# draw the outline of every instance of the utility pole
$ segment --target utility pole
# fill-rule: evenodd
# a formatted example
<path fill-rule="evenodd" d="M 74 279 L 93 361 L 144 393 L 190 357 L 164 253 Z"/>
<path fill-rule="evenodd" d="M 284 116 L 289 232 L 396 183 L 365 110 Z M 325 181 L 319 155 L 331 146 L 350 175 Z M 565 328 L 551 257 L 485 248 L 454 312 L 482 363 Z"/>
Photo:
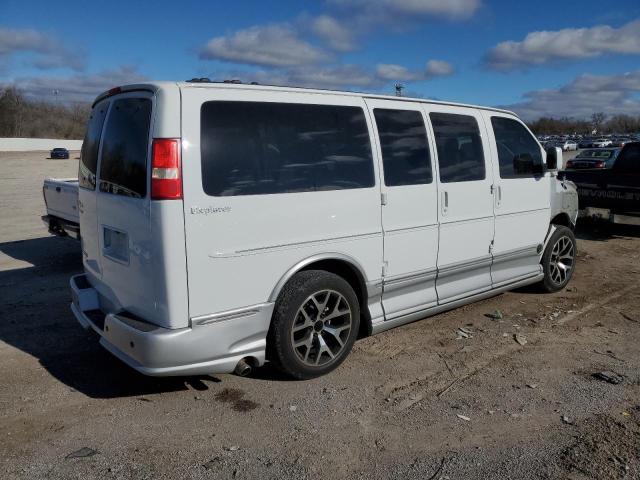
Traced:
<path fill-rule="evenodd" d="M 53 104 L 55 105 L 55 109 L 58 110 L 58 105 L 59 107 L 58 100 L 58 95 L 60 95 L 60 91 L 56 88 L 53 92 Z M 60 126 L 60 119 L 59 114 L 57 111 L 55 115 L 56 117 L 56 130 L 59 130 Z"/>

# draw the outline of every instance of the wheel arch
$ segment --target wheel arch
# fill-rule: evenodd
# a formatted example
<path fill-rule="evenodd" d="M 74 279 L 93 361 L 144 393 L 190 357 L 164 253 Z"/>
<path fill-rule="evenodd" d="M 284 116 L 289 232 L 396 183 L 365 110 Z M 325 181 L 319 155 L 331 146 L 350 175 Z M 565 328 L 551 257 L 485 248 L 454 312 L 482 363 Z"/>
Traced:
<path fill-rule="evenodd" d="M 368 291 L 364 269 L 357 260 L 350 256 L 341 253 L 333 252 L 318 254 L 306 258 L 298 262 L 287 270 L 274 287 L 269 297 L 269 302 L 275 302 L 283 288 L 294 275 L 299 272 L 309 270 L 321 270 L 329 272 L 339 276 L 346 280 L 354 290 L 359 301 L 362 323 L 361 321 L 359 336 L 367 336 L 371 334 L 371 316 L 368 307 Z"/>
<path fill-rule="evenodd" d="M 553 225 L 559 225 L 567 227 L 571 229 L 572 230 L 574 230 L 575 226 L 571 221 L 570 217 L 569 217 L 568 213 L 564 212 L 560 212 L 554 217 L 553 218 L 550 223 Z"/>

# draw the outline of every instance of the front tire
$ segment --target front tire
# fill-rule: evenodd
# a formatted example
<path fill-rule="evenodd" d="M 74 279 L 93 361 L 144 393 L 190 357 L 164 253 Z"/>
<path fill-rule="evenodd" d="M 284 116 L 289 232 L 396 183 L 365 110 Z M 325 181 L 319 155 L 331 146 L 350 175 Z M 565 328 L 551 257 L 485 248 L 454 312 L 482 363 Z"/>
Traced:
<path fill-rule="evenodd" d="M 565 287 L 570 281 L 574 271 L 577 248 L 575 236 L 569 227 L 562 226 L 556 226 L 556 229 L 549 240 L 542 257 L 541 263 L 543 267 L 544 277 L 540 284 L 543 290 L 550 293 L 559 291 Z"/>
<path fill-rule="evenodd" d="M 310 270 L 297 273 L 284 287 L 276 302 L 273 318 L 268 337 L 269 358 L 287 375 L 300 380 L 315 378 L 336 369 L 348 355 L 359 332 L 360 311 L 358 299 L 353 289 L 346 280 L 339 276 L 325 271 Z"/>

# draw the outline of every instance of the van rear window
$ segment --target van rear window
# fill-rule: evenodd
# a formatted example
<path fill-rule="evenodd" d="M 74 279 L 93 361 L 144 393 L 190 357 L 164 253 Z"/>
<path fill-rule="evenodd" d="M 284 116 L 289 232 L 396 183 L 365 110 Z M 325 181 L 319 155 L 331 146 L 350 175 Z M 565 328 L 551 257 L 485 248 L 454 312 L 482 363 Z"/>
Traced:
<path fill-rule="evenodd" d="M 96 183 L 96 172 L 99 146 L 103 126 L 108 106 L 108 102 L 103 102 L 93 108 L 89 119 L 85 136 L 82 146 L 78 178 L 80 187 L 94 190 Z"/>
<path fill-rule="evenodd" d="M 203 190 L 210 196 L 250 195 L 365 188 L 375 185 L 370 139 L 363 110 L 359 107 L 276 103 L 210 101 L 201 106 L 201 149 Z"/>
<path fill-rule="evenodd" d="M 101 156 L 99 182 L 101 191 L 113 194 L 141 198 L 146 196 L 147 184 L 147 177 L 146 173 L 150 120 L 152 106 L 150 98 L 125 98 L 113 102 L 105 129 Z"/>

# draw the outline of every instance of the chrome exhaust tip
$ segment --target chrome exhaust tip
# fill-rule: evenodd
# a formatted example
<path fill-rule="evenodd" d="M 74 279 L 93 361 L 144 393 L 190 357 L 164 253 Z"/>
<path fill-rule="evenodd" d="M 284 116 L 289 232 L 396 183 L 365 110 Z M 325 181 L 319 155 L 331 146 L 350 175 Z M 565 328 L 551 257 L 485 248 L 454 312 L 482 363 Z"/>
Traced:
<path fill-rule="evenodd" d="M 244 358 L 237 363 L 233 373 L 239 376 L 244 377 L 250 374 L 252 370 L 252 368 L 251 364 L 247 362 L 248 361 Z"/>

